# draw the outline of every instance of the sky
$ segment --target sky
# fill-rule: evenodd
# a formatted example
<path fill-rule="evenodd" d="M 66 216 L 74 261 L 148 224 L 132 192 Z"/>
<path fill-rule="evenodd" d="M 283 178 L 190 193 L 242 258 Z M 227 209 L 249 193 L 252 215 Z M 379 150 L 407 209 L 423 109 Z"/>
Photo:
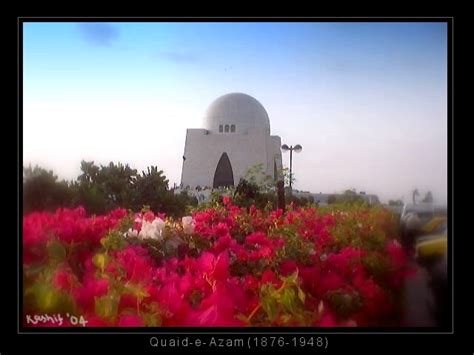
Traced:
<path fill-rule="evenodd" d="M 446 203 L 447 196 L 447 25 L 443 23 L 321 23 L 247 22 L 171 23 L 115 22 L 99 23 L 58 22 L 54 23 L 23 23 L 23 166 L 37 164 L 53 171 L 62 179 L 75 179 L 80 173 L 80 160 L 93 161 L 97 164 L 107 164 L 111 161 L 126 163 L 140 171 L 153 164 L 163 171 L 172 185 L 180 183 L 186 128 L 201 128 L 206 109 L 219 96 L 232 92 L 243 92 L 256 98 L 266 109 L 270 118 L 271 134 L 281 136 L 283 144 L 304 146 L 302 152 L 293 156 L 294 188 L 314 192 L 332 193 L 351 188 L 377 194 L 383 202 L 393 198 L 410 202 L 412 189 L 417 188 L 421 194 L 432 191 L 435 202 Z M 289 165 L 289 153 L 283 153 L 284 166 Z"/>

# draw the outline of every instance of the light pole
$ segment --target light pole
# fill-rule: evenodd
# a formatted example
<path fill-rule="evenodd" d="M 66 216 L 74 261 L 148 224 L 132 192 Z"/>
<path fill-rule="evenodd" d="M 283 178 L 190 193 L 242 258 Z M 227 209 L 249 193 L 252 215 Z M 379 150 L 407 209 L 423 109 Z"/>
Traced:
<path fill-rule="evenodd" d="M 302 151 L 302 146 L 298 144 L 297 145 L 288 147 L 289 146 L 285 144 L 280 148 L 284 151 L 290 151 L 290 168 L 289 181 L 290 191 L 292 191 L 292 154 L 294 150 L 297 154 L 298 153 Z"/>

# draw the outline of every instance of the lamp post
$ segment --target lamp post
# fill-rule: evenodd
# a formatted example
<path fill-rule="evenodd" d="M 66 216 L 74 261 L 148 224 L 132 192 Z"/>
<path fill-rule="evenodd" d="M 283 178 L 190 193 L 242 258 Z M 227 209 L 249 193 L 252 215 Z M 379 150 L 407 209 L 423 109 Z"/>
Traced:
<path fill-rule="evenodd" d="M 290 169 L 289 180 L 290 191 L 292 191 L 292 154 L 294 150 L 297 154 L 298 153 L 302 151 L 302 146 L 298 144 L 294 146 L 289 146 L 285 144 L 280 148 L 284 151 L 290 151 Z"/>

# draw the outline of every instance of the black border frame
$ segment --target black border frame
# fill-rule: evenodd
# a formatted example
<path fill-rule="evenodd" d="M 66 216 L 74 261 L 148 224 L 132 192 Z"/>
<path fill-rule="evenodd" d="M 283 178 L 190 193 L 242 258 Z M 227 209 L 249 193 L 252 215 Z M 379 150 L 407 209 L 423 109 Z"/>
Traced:
<path fill-rule="evenodd" d="M 91 17 L 26 17 L 17 17 L 18 83 L 18 119 L 17 123 L 18 145 L 18 164 L 17 187 L 18 200 L 17 221 L 18 225 L 17 248 L 17 296 L 17 334 L 145 334 L 164 335 L 179 334 L 211 335 L 254 334 L 260 335 L 271 334 L 285 334 L 292 335 L 305 334 L 310 335 L 333 334 L 454 334 L 454 274 L 453 211 L 453 197 L 452 193 L 453 179 L 453 154 L 452 145 L 454 107 L 453 106 L 453 69 L 454 17 L 312 17 L 308 16 L 296 17 L 277 16 L 273 17 L 193 17 L 189 16 L 177 17 Z M 22 234 L 21 212 L 22 208 L 21 204 L 22 188 L 20 184 L 20 175 L 23 164 L 22 144 L 23 90 L 23 28 L 23 24 L 29 22 L 401 22 L 442 22 L 447 24 L 447 81 L 448 89 L 447 101 L 448 115 L 447 119 L 448 131 L 448 230 L 448 248 L 451 252 L 448 258 L 449 285 L 451 292 L 449 300 L 452 305 L 450 329 L 444 329 L 428 327 L 416 328 L 309 328 L 300 327 L 290 328 L 286 327 L 272 328 L 194 328 L 186 327 L 148 328 L 118 328 L 114 327 L 100 328 L 88 328 L 88 332 L 81 328 L 37 328 L 23 327 L 21 323 L 23 313 L 22 300 L 23 283 L 21 275 L 23 267 L 21 238 Z M 42 329 L 46 331 L 37 331 Z"/>

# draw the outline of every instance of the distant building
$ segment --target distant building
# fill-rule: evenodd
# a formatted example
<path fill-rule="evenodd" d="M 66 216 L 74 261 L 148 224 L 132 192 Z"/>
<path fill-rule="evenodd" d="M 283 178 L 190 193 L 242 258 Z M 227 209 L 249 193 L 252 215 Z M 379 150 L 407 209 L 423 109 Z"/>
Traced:
<path fill-rule="evenodd" d="M 337 198 L 341 198 L 345 196 L 344 194 L 328 193 L 315 193 L 295 191 L 294 190 L 293 195 L 297 197 L 307 197 L 311 196 L 314 198 L 314 202 L 320 205 L 328 205 L 332 196 L 337 199 Z M 357 196 L 363 199 L 371 205 L 376 205 L 381 203 L 377 195 L 373 194 L 366 194 L 365 192 L 361 192 L 355 196 Z"/>
<path fill-rule="evenodd" d="M 282 168 L 281 145 L 281 137 L 270 135 L 270 123 L 268 115 L 261 103 L 251 96 L 240 93 L 232 93 L 220 97 L 213 102 L 208 109 L 204 119 L 203 128 L 195 129 L 187 129 L 181 180 L 181 187 L 193 190 L 197 188 L 207 187 L 214 188 L 237 185 L 239 181 L 246 173 L 250 167 L 261 164 L 266 175 L 276 178 Z"/>

